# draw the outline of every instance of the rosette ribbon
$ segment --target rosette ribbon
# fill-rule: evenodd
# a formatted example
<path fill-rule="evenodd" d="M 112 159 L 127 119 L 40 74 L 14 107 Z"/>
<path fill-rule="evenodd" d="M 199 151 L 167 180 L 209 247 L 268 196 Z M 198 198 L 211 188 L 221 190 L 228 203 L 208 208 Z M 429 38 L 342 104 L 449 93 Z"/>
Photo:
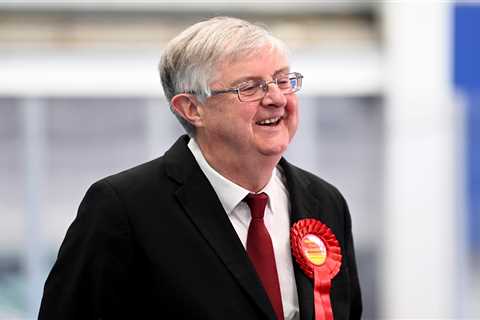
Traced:
<path fill-rule="evenodd" d="M 331 281 L 340 270 L 342 258 L 340 246 L 338 241 L 332 231 L 324 224 L 318 220 L 309 218 L 297 221 L 292 227 L 290 239 L 291 243 L 292 254 L 302 270 L 309 278 L 313 279 L 314 285 L 315 320 L 334 320 L 333 315 L 330 298 Z"/>

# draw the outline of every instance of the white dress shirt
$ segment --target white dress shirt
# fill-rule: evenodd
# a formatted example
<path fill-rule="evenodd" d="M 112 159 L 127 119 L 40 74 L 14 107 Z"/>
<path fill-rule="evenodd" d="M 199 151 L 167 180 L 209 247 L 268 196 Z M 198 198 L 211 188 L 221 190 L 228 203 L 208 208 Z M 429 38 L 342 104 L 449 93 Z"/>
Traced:
<path fill-rule="evenodd" d="M 299 319 L 299 305 L 290 247 L 290 211 L 289 198 L 281 168 L 274 168 L 270 181 L 260 192 L 265 192 L 269 198 L 265 211 L 264 222 L 272 241 L 277 269 L 280 285 L 285 320 L 295 320 Z M 247 235 L 251 217 L 250 210 L 247 204 L 243 200 L 250 191 L 240 186 L 229 180 L 216 171 L 206 160 L 194 139 L 190 139 L 188 146 L 200 167 L 215 191 L 227 215 L 244 247 L 246 248 Z"/>

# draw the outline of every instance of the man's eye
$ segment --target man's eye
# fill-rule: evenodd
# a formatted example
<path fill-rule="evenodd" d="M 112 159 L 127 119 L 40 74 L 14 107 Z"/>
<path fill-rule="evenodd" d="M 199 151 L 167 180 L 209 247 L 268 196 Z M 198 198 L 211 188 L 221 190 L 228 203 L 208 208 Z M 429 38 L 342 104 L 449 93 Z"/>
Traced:
<path fill-rule="evenodd" d="M 287 76 L 286 78 L 282 78 L 277 80 L 277 82 L 278 86 L 282 87 L 286 87 L 290 86 L 291 82 L 291 78 L 290 80 Z"/>
<path fill-rule="evenodd" d="M 253 95 L 257 90 L 259 85 L 257 83 L 253 82 L 249 82 L 249 83 L 242 84 L 239 88 L 239 91 L 244 95 Z"/>

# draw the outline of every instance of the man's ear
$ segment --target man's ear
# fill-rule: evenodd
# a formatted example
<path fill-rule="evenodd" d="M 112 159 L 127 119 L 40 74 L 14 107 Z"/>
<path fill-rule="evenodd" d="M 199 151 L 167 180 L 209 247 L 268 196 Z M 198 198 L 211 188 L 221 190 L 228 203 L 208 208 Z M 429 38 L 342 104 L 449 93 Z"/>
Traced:
<path fill-rule="evenodd" d="M 202 122 L 201 113 L 199 109 L 201 108 L 200 104 L 196 98 L 190 94 L 186 94 L 182 93 L 174 96 L 171 101 L 171 104 L 175 112 L 195 127 L 202 126 Z"/>

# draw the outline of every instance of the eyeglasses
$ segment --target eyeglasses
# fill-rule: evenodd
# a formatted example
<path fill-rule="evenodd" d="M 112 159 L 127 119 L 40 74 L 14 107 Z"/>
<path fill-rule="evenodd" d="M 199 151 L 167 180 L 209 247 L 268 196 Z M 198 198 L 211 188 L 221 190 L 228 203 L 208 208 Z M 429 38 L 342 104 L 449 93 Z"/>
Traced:
<path fill-rule="evenodd" d="M 275 84 L 284 95 L 290 94 L 301 90 L 303 75 L 294 71 L 293 73 L 283 74 L 278 76 L 271 81 L 261 80 L 250 80 L 242 83 L 237 87 L 211 91 L 211 96 L 227 93 L 236 93 L 240 101 L 247 102 L 257 101 L 263 99 L 268 91 L 270 84 Z"/>

